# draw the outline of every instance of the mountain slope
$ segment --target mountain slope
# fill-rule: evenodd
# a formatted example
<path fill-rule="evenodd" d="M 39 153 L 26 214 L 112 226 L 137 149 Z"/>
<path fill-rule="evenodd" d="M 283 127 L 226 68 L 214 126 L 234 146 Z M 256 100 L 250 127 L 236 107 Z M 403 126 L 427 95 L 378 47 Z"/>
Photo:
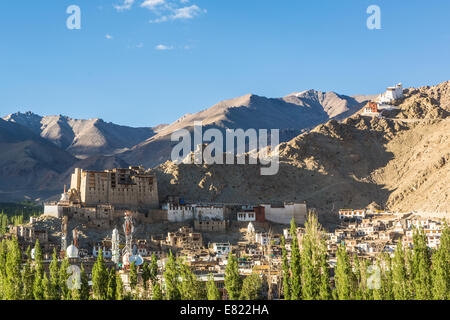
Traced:
<path fill-rule="evenodd" d="M 147 139 L 155 134 L 154 128 L 135 128 L 117 125 L 112 123 L 107 123 L 100 119 L 79 120 L 60 115 L 58 116 L 48 116 L 42 117 L 31 112 L 21 113 L 20 112 L 4 117 L 4 120 L 22 125 L 28 128 L 35 133 L 48 140 L 65 150 L 78 157 L 83 158 L 93 155 L 102 154 L 106 155 L 118 153 L 139 143 Z"/>
<path fill-rule="evenodd" d="M 255 203 L 285 200 L 307 201 L 309 205 L 324 213 L 344 207 L 359 208 L 370 206 L 403 211 L 450 212 L 450 195 L 448 189 L 450 182 L 449 162 L 450 150 L 450 128 L 449 117 L 450 81 L 437 86 L 408 90 L 399 110 L 391 112 L 386 118 L 370 118 L 356 114 L 340 123 L 333 120 L 280 145 L 280 170 L 276 176 L 261 176 L 258 165 L 177 165 L 169 161 L 153 169 L 159 176 L 161 198 L 172 193 L 183 195 L 186 199 L 222 202 L 246 202 Z"/>
<path fill-rule="evenodd" d="M 143 164 L 149 168 L 168 160 L 174 143 L 170 142 L 170 137 L 173 132 L 182 129 L 192 130 L 195 121 L 201 121 L 205 130 L 209 128 L 217 128 L 221 130 L 241 128 L 245 130 L 252 128 L 257 129 L 280 129 L 280 142 L 288 141 L 304 131 L 312 128 L 333 118 L 339 119 L 343 116 L 352 114 L 361 108 L 365 101 L 363 98 L 357 99 L 346 96 L 342 96 L 332 92 L 321 92 L 310 90 L 276 99 L 263 97 L 251 94 L 228 100 L 222 101 L 210 108 L 194 114 L 188 114 L 162 129 L 154 136 L 134 147 L 122 155 L 126 161 Z"/>
<path fill-rule="evenodd" d="M 5 121 L 0 119 L 0 155 L 0 199 L 9 200 L 17 198 L 23 198 L 24 193 L 32 197 L 43 192 L 45 194 L 51 194 L 55 192 L 57 188 L 50 183 L 58 178 L 68 167 L 77 161 L 73 156 L 24 127 L 18 124 Z"/>

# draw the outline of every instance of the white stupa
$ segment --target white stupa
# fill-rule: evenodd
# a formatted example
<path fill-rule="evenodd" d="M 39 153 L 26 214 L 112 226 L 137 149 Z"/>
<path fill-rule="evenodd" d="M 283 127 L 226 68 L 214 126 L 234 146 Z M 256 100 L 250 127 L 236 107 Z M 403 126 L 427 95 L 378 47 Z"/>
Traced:
<path fill-rule="evenodd" d="M 77 247 L 73 246 L 75 245 L 71 245 L 67 248 L 66 252 L 66 256 L 69 258 L 77 258 L 78 256 L 78 251 Z"/>

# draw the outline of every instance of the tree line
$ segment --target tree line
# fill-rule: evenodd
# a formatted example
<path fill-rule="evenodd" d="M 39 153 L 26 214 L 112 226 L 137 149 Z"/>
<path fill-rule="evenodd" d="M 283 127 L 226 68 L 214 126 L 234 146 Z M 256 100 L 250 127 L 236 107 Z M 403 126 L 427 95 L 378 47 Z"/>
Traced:
<path fill-rule="evenodd" d="M 316 217 L 310 214 L 305 225 L 305 232 L 302 236 L 301 243 L 301 251 L 297 231 L 297 227 L 294 220 L 291 221 L 290 234 L 292 238 L 291 245 L 291 257 L 288 261 L 285 239 L 282 239 L 283 296 L 285 300 L 432 300 L 448 300 L 450 296 L 450 231 L 446 222 L 441 235 L 441 244 L 437 250 L 428 248 L 426 236 L 422 228 L 413 230 L 413 248 L 404 245 L 399 240 L 392 258 L 389 253 L 384 252 L 379 254 L 374 261 L 360 257 L 356 254 L 350 255 L 344 243 L 339 244 L 336 255 L 337 259 L 334 269 L 334 279 L 330 282 L 330 269 L 328 263 L 328 253 L 324 235 Z"/>
<path fill-rule="evenodd" d="M 290 233 L 291 237 L 291 253 L 289 258 L 284 237 L 281 242 L 282 251 L 281 290 L 281 298 L 288 300 L 420 300 L 434 299 L 445 300 L 450 299 L 450 233 L 447 223 L 443 229 L 440 248 L 435 250 L 428 249 L 426 236 L 422 229 L 414 229 L 413 249 L 399 242 L 392 257 L 387 253 L 382 253 L 373 261 L 349 254 L 344 244 L 339 245 L 336 256 L 337 260 L 334 268 L 330 268 L 325 236 L 315 215 L 310 215 L 299 243 L 295 221 L 291 221 Z M 201 281 L 181 258 L 177 258 L 170 252 L 164 267 L 159 270 L 157 257 L 153 254 L 150 261 L 138 267 L 133 262 L 128 269 L 128 288 L 125 288 L 121 275 L 115 267 L 108 268 L 100 251 L 92 270 L 91 285 L 82 263 L 78 283 L 70 280 L 71 274 L 67 272 L 71 266 L 67 258 L 59 262 L 55 249 L 47 273 L 44 268 L 42 251 L 38 239 L 34 247 L 34 260 L 29 246 L 23 254 L 16 239 L 3 240 L 0 245 L 0 300 L 121 300 L 135 299 L 170 300 L 221 300 L 224 292 L 229 300 L 254 300 L 266 298 L 267 279 L 256 274 L 243 277 L 240 273 L 237 257 L 230 252 L 225 270 L 224 281 L 224 290 L 219 290 L 211 273 L 206 281 Z"/>

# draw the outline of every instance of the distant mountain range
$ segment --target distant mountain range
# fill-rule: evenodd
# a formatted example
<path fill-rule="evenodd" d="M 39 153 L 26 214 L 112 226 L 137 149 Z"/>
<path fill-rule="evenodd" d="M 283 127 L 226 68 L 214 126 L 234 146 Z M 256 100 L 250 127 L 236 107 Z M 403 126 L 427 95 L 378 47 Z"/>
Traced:
<path fill-rule="evenodd" d="M 100 170 L 132 164 L 153 167 L 169 160 L 173 144 L 170 140 L 171 132 L 185 128 L 192 131 L 194 121 L 202 121 L 205 128 L 213 127 L 222 130 L 230 128 L 280 129 L 280 142 L 286 142 L 322 123 L 334 119 L 341 120 L 357 112 L 372 96 L 346 96 L 331 92 L 323 92 L 309 90 L 288 95 L 282 98 L 268 98 L 251 94 L 220 102 L 210 108 L 194 114 L 187 114 L 169 125 L 160 125 L 155 127 L 139 128 L 128 127 L 106 122 L 101 119 L 73 119 L 63 115 L 51 116 L 41 116 L 31 112 L 10 114 L 0 120 L 0 201 L 20 200 L 25 196 L 30 198 L 47 197 L 60 193 L 64 184 L 68 184 L 71 171 L 76 167 L 94 170 Z"/>

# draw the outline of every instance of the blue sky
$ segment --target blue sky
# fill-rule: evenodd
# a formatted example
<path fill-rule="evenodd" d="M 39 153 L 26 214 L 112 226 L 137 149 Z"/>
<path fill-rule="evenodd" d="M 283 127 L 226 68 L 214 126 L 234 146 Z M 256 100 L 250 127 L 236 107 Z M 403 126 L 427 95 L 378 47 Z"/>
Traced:
<path fill-rule="evenodd" d="M 313 1 L 291 0 L 126 0 L 45 0 L 0 1 L 0 115 L 29 110 L 42 115 L 62 114 L 77 118 L 99 118 L 124 125 L 149 126 L 172 122 L 184 114 L 200 111 L 222 100 L 250 93 L 272 97 L 277 97 L 311 88 L 351 95 L 379 93 L 387 86 L 402 81 L 405 86 L 433 85 L 450 79 L 450 2 L 439 0 L 399 0 L 393 1 L 371 0 L 317 0 Z M 382 30 L 370 30 L 366 27 L 367 7 L 376 3 L 381 9 Z M 67 8 L 70 4 L 81 7 L 81 30 L 66 29 Z"/>

